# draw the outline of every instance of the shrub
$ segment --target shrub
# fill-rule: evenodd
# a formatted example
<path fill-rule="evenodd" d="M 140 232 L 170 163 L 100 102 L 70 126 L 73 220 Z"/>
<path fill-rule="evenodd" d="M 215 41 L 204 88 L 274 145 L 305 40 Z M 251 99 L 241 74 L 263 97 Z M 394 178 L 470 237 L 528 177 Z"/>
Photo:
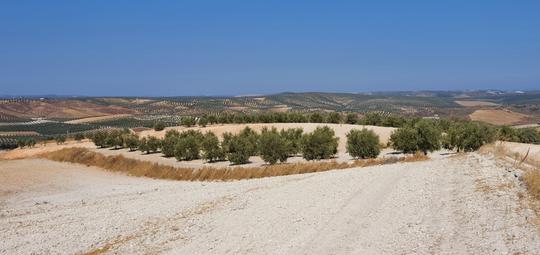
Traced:
<path fill-rule="evenodd" d="M 302 144 L 301 148 L 302 152 L 304 158 L 308 160 L 321 159 L 326 159 L 330 158 L 337 153 L 338 138 L 336 137 L 334 131 L 330 128 L 326 126 L 322 127 L 318 127 L 311 133 L 303 135 L 302 140 Z"/>
<path fill-rule="evenodd" d="M 352 157 L 365 159 L 366 158 L 376 158 L 380 153 L 379 138 L 372 130 L 365 129 L 359 130 L 351 130 L 347 135 L 347 151 Z"/>
<path fill-rule="evenodd" d="M 415 125 L 418 135 L 418 149 L 422 151 L 427 156 L 427 152 L 438 150 L 441 148 L 441 130 L 437 127 L 436 123 L 430 120 L 421 120 Z"/>
<path fill-rule="evenodd" d="M 122 139 L 124 144 L 123 145 L 124 148 L 128 148 L 130 151 L 134 151 L 137 150 L 139 143 L 139 139 L 137 135 L 133 134 L 129 133 L 131 134 L 124 134 Z"/>
<path fill-rule="evenodd" d="M 324 118 L 321 114 L 317 113 L 312 113 L 314 114 L 311 114 L 309 118 L 309 122 L 314 123 L 322 123 L 324 122 Z"/>
<path fill-rule="evenodd" d="M 365 115 L 361 120 L 361 124 L 365 125 L 369 125 L 380 126 L 382 122 L 382 116 L 378 113 L 372 112 L 370 112 L 366 114 Z"/>
<path fill-rule="evenodd" d="M 396 130 L 391 134 L 390 139 L 390 143 L 392 147 L 396 150 L 402 151 L 404 153 L 414 153 L 419 150 L 418 146 L 419 140 L 418 134 L 415 128 L 409 127 L 404 127 Z"/>
<path fill-rule="evenodd" d="M 58 135 L 60 136 L 56 136 L 55 139 L 56 143 L 60 145 L 61 144 L 65 143 L 66 139 L 66 137 L 62 135 Z"/>
<path fill-rule="evenodd" d="M 163 122 L 159 121 L 155 123 L 153 128 L 154 128 L 155 131 L 161 131 L 165 129 L 165 124 Z"/>
<path fill-rule="evenodd" d="M 303 130 L 300 128 L 290 128 L 292 129 L 281 130 L 280 134 L 284 139 L 286 143 L 287 151 L 288 155 L 294 155 L 298 154 L 301 150 L 301 146 Z"/>
<path fill-rule="evenodd" d="M 524 129 L 519 129 L 519 131 L 517 133 L 518 141 L 522 143 L 536 144 L 540 144 L 540 132 L 533 128 L 522 128 Z"/>
<path fill-rule="evenodd" d="M 82 141 L 84 138 L 84 134 L 80 133 L 78 133 L 74 135 L 74 139 L 77 141 Z"/>
<path fill-rule="evenodd" d="M 205 116 L 204 116 L 200 118 L 198 122 L 198 125 L 202 127 L 206 127 L 208 125 L 209 121 L 207 117 Z"/>
<path fill-rule="evenodd" d="M 107 146 L 108 147 L 113 147 L 114 149 L 118 149 L 118 148 L 123 146 L 125 144 L 124 143 L 122 139 L 123 132 L 119 130 L 112 130 L 108 132 L 107 131 L 105 139 L 105 143 Z"/>
<path fill-rule="evenodd" d="M 357 124 L 358 122 L 358 115 L 355 113 L 348 113 L 346 119 L 346 123 L 349 124 Z"/>
<path fill-rule="evenodd" d="M 234 164 L 244 164 L 248 162 L 252 151 L 252 149 L 250 149 L 251 143 L 247 137 L 238 135 L 233 135 L 229 133 L 225 133 L 223 142 L 222 146 L 226 153 L 226 156 L 229 161 Z"/>
<path fill-rule="evenodd" d="M 20 140 L 17 140 L 17 147 L 23 148 L 27 146 L 26 140 L 22 139 L 18 139 Z"/>
<path fill-rule="evenodd" d="M 165 157 L 171 157 L 175 156 L 175 154 L 176 144 L 180 135 L 180 133 L 176 130 L 168 130 L 166 133 L 162 142 L 162 153 L 163 153 Z"/>
<path fill-rule="evenodd" d="M 455 123 L 449 130 L 447 134 L 448 137 L 449 149 L 455 149 L 459 152 L 460 151 L 474 151 L 479 149 L 482 145 L 493 142 L 496 137 L 495 131 L 490 127 L 486 125 L 475 122 L 465 122 L 461 123 Z"/>
<path fill-rule="evenodd" d="M 408 126 L 400 128 L 393 133 L 390 138 L 390 141 L 394 149 L 402 151 L 405 153 L 414 153 L 417 151 L 422 151 L 426 156 L 429 151 L 437 150 L 441 148 L 441 143 L 442 133 L 434 121 L 428 120 L 420 120 L 412 127 Z"/>
<path fill-rule="evenodd" d="M 107 140 L 107 132 L 105 131 L 99 131 L 95 133 L 94 133 L 91 137 L 92 142 L 97 146 L 101 148 L 103 148 L 107 147 L 106 138 Z"/>
<path fill-rule="evenodd" d="M 403 117 L 394 115 L 395 114 L 392 114 L 385 117 L 383 117 L 381 121 L 382 121 L 379 125 L 387 127 L 401 127 L 405 125 L 405 120 Z"/>
<path fill-rule="evenodd" d="M 223 149 L 220 146 L 219 140 L 217 136 L 213 133 L 211 132 L 207 132 L 204 136 L 202 140 L 201 146 L 203 153 L 203 158 L 208 161 L 211 162 L 219 160 L 223 160 L 225 156 Z"/>
<path fill-rule="evenodd" d="M 196 119 L 193 117 L 189 116 L 186 116 L 182 117 L 180 121 L 182 126 L 190 127 L 195 125 L 196 123 Z"/>
<path fill-rule="evenodd" d="M 287 143 L 284 137 L 283 138 L 274 126 L 270 130 L 265 127 L 261 132 L 259 139 L 259 149 L 261 157 L 264 161 L 270 164 L 274 164 L 278 162 L 285 162 L 288 157 L 288 152 Z"/>
<path fill-rule="evenodd" d="M 161 147 L 161 141 L 157 138 L 153 136 L 150 136 L 147 140 L 147 148 L 149 152 L 157 152 Z"/>
<path fill-rule="evenodd" d="M 338 124 L 336 123 L 341 123 L 342 119 L 340 114 L 335 112 L 333 112 L 329 114 L 326 121 L 328 123 L 333 123 Z"/>
<path fill-rule="evenodd" d="M 240 137 L 245 138 L 246 142 L 246 149 L 251 157 L 252 156 L 258 155 L 258 142 L 259 136 L 254 130 L 249 127 L 245 127 L 239 134 Z"/>
<path fill-rule="evenodd" d="M 199 142 L 198 142 L 196 137 L 191 135 L 186 135 L 188 136 L 179 137 L 176 143 L 175 148 L 175 158 L 180 161 L 183 160 L 194 160 L 200 158 L 200 147 Z"/>
<path fill-rule="evenodd" d="M 139 150 L 146 153 L 147 154 L 151 153 L 150 152 L 148 145 L 148 139 L 146 137 L 142 137 L 139 141 L 138 146 L 138 150 Z"/>

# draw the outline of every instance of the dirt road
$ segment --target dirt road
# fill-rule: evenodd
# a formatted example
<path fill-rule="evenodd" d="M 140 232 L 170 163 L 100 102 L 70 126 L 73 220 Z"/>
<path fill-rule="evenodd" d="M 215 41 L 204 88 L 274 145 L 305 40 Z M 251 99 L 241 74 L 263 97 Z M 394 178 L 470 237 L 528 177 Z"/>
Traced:
<path fill-rule="evenodd" d="M 58 253 L 67 254 L 91 252 L 130 254 L 353 254 L 504 254 L 515 253 L 540 254 L 540 234 L 533 222 L 537 220 L 533 211 L 528 209 L 526 199 L 518 196 L 523 190 L 513 173 L 487 156 L 473 153 L 443 159 L 310 174 L 231 182 L 200 183 L 156 180 L 123 176 L 88 167 L 34 159 L 0 161 L 0 254 Z"/>

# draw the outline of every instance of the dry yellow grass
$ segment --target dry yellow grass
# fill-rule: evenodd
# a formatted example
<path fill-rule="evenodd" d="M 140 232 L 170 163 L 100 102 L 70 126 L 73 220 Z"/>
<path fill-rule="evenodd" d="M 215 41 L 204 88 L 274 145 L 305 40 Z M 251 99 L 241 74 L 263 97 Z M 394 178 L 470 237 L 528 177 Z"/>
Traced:
<path fill-rule="evenodd" d="M 518 123 L 527 120 L 528 116 L 520 113 L 514 112 L 508 110 L 490 109 L 480 109 L 482 110 L 477 110 L 468 116 L 470 116 L 471 120 L 484 122 L 496 125 L 510 125 Z"/>
<path fill-rule="evenodd" d="M 540 169 L 536 169 L 534 170 L 530 170 L 525 173 L 523 177 L 523 179 L 526 185 L 528 192 L 534 197 L 539 200 L 540 200 Z"/>
<path fill-rule="evenodd" d="M 518 167 L 522 168 L 526 171 L 523 176 L 523 181 L 525 184 L 528 192 L 536 199 L 540 200 L 540 159 L 529 153 L 531 149 L 529 149 L 524 153 L 519 153 L 519 152 L 510 150 L 508 146 L 516 146 L 516 143 L 499 143 L 483 146 L 479 151 L 484 153 L 489 152 L 499 158 L 508 159 L 512 160 L 514 167 Z"/>
<path fill-rule="evenodd" d="M 67 162 L 76 163 L 99 167 L 111 171 L 124 173 L 134 176 L 141 176 L 153 178 L 192 181 L 223 181 L 236 180 L 309 173 L 356 167 L 361 167 L 402 162 L 411 162 L 425 160 L 429 158 L 421 154 L 400 158 L 391 158 L 360 160 L 349 163 L 339 163 L 335 161 L 288 164 L 282 164 L 259 167 L 234 167 L 226 168 L 206 167 L 199 169 L 173 167 L 150 162 L 127 158 L 120 155 L 114 156 L 108 156 L 83 148 L 66 148 L 56 151 L 40 154 L 39 157 L 61 162 Z"/>
<path fill-rule="evenodd" d="M 458 100 L 454 102 L 460 105 L 467 107 L 486 106 L 496 106 L 500 105 L 492 102 L 475 100 Z"/>

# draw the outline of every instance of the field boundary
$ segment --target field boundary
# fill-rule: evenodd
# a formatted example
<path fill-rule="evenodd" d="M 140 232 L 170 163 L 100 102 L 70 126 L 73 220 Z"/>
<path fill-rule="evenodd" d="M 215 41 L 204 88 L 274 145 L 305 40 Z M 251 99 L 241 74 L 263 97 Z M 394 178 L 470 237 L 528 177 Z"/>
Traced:
<path fill-rule="evenodd" d="M 426 160 L 430 158 L 422 154 L 417 154 L 405 157 L 397 158 L 397 157 L 377 159 L 356 160 L 349 163 L 332 161 L 328 162 L 290 163 L 272 165 L 260 167 L 204 167 L 199 169 L 175 167 L 151 162 L 128 158 L 121 155 L 111 156 L 106 156 L 100 153 L 84 148 L 65 148 L 56 151 L 48 152 L 37 155 L 38 157 L 60 162 L 67 162 L 80 164 L 102 168 L 111 171 L 124 173 L 128 175 L 139 177 L 188 181 L 228 181 L 269 177 L 310 173 L 359 167 L 363 167 L 404 162 L 413 162 Z"/>

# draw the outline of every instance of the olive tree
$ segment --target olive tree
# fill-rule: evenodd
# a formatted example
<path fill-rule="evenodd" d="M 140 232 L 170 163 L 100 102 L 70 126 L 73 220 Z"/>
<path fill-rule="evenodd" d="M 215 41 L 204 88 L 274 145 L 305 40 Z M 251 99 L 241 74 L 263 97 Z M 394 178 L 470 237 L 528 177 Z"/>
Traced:
<path fill-rule="evenodd" d="M 253 149 L 249 148 L 252 146 L 251 143 L 247 137 L 238 135 L 233 135 L 229 133 L 225 133 L 223 136 L 224 140 L 223 141 L 222 146 L 226 154 L 227 159 L 234 164 L 244 164 L 248 162 Z"/>
<path fill-rule="evenodd" d="M 215 134 L 211 132 L 207 132 L 204 136 L 201 143 L 202 155 L 203 159 L 207 160 L 207 161 L 211 162 L 219 160 L 223 160 L 225 158 L 225 154 L 223 150 L 220 145 L 219 139 L 218 138 Z"/>
<path fill-rule="evenodd" d="M 360 130 L 352 129 L 347 135 L 347 151 L 352 157 L 365 159 L 366 158 L 376 158 L 380 154 L 380 150 L 379 137 L 372 130 L 364 129 Z"/>
<path fill-rule="evenodd" d="M 337 151 L 338 142 L 339 138 L 335 137 L 335 134 L 333 130 L 327 126 L 317 127 L 313 132 L 303 135 L 301 146 L 302 154 L 303 158 L 307 160 L 324 159 L 328 159 L 335 155 Z"/>
<path fill-rule="evenodd" d="M 280 134 L 274 126 L 270 129 L 265 127 L 261 132 L 259 139 L 259 149 L 261 158 L 266 162 L 270 164 L 274 164 L 278 162 L 285 162 L 287 159 L 289 154 L 288 152 L 287 143 L 284 137 L 280 135 Z"/>

